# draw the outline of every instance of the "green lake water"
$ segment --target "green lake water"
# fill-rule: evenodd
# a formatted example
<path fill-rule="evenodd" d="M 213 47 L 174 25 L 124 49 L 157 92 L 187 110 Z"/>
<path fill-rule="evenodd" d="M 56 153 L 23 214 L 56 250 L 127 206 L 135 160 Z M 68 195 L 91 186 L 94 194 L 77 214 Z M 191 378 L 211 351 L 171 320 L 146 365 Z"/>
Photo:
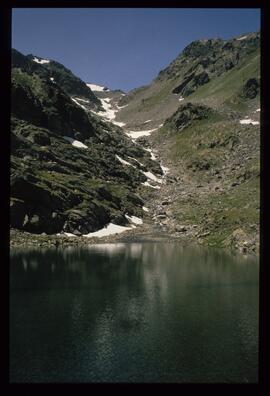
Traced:
<path fill-rule="evenodd" d="M 142 243 L 124 243 L 93 245 L 81 248 L 11 249 L 10 278 L 10 382 L 170 382 L 206 383 L 258 382 L 258 330 L 259 264 L 255 258 L 229 255 L 219 251 L 187 247 L 174 243 L 162 242 Z"/>

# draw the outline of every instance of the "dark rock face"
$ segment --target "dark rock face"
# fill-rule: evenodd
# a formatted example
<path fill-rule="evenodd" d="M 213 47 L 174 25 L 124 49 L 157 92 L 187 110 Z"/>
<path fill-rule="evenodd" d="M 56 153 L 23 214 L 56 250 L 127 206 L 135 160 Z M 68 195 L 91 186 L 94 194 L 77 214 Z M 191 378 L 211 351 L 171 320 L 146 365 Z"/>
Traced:
<path fill-rule="evenodd" d="M 93 127 L 84 110 L 75 105 L 72 101 L 59 87 L 50 85 L 46 80 L 39 77 L 32 78 L 24 72 L 16 70 L 12 72 L 12 113 L 18 118 L 30 122 L 35 125 L 51 129 L 65 135 L 73 137 L 76 132 L 79 130 L 83 137 L 87 138 L 94 135 Z"/>
<path fill-rule="evenodd" d="M 244 98 L 253 99 L 258 95 L 260 89 L 260 85 L 258 79 L 254 78 L 250 78 L 252 79 L 247 80 L 243 88 L 242 95 Z"/>
<path fill-rule="evenodd" d="M 89 203 L 89 208 L 83 209 L 72 209 L 67 212 L 67 217 L 65 223 L 63 227 L 63 231 L 73 233 L 77 235 L 93 232 L 109 223 L 110 219 L 109 211 L 104 208 L 93 203 Z"/>
<path fill-rule="evenodd" d="M 129 161 L 136 156 L 143 163 L 142 167 L 157 173 L 162 171 L 159 165 L 150 159 L 151 155 L 128 139 L 119 128 L 100 120 L 100 118 L 85 111 L 72 101 L 69 95 L 56 83 L 52 83 L 48 77 L 48 69 L 15 51 L 13 55 L 12 84 L 11 151 L 11 198 L 10 205 L 11 227 L 37 234 L 52 234 L 64 231 L 79 235 L 96 231 L 112 221 L 116 224 L 127 224 L 126 214 L 141 216 L 143 202 L 135 193 L 140 183 L 146 180 L 146 176 L 139 170 L 138 163 L 134 160 L 135 168 L 124 165 L 116 158 L 116 154 Z M 75 147 L 63 137 L 70 137 L 84 143 L 86 148 Z M 51 61 L 50 64 L 59 70 L 62 68 Z M 69 74 L 66 68 L 63 73 Z"/>

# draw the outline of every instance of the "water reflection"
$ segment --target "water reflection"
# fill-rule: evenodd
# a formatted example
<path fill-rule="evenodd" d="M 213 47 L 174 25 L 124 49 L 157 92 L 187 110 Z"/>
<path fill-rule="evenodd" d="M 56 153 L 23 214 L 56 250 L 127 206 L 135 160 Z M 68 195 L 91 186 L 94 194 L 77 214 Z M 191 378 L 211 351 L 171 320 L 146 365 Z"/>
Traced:
<path fill-rule="evenodd" d="M 258 323 L 258 263 L 252 258 L 245 258 L 245 266 L 241 257 L 227 255 L 222 252 L 184 247 L 170 243 L 129 243 L 92 245 L 82 248 L 71 247 L 67 248 L 12 250 L 11 255 L 10 287 L 11 293 L 10 325 L 11 375 L 14 381 L 101 381 L 225 382 L 244 381 L 257 381 Z"/>

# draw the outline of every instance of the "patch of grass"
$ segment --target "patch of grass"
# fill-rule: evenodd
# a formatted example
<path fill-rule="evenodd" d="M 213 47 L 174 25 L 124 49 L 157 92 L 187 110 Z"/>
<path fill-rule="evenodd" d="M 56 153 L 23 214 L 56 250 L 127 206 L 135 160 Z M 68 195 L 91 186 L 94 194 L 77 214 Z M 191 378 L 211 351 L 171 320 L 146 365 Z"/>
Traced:
<path fill-rule="evenodd" d="M 228 103 L 235 98 L 235 94 L 240 91 L 245 82 L 251 77 L 255 77 L 259 78 L 260 74 L 260 51 L 259 49 L 248 56 L 245 60 L 244 65 L 242 63 L 236 67 L 218 77 L 213 78 L 210 82 L 202 86 L 189 96 L 189 100 L 201 101 L 202 99 L 204 103 L 219 104 Z M 242 101 L 242 105 L 244 106 L 244 101 Z"/>

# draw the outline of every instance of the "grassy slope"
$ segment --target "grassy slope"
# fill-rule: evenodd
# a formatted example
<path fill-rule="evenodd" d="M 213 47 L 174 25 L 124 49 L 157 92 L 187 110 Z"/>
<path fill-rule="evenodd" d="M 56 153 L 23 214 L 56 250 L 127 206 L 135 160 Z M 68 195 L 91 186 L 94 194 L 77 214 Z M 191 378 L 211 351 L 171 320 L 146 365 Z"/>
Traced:
<path fill-rule="evenodd" d="M 244 81 L 252 77 L 259 77 L 260 68 L 259 59 L 259 50 L 249 56 L 246 63 L 214 79 L 200 88 L 188 98 L 189 102 L 204 104 L 214 107 L 219 110 L 219 116 L 211 116 L 208 120 L 197 121 L 179 133 L 171 125 L 166 125 L 153 135 L 153 143 L 161 149 L 161 153 L 169 162 L 173 164 L 174 174 L 182 179 L 182 186 L 191 194 L 187 197 L 179 195 L 173 203 L 172 212 L 178 224 L 198 224 L 200 231 L 196 235 L 203 243 L 216 246 L 237 245 L 242 246 L 244 242 L 258 246 L 259 218 L 259 152 L 260 126 L 240 125 L 239 120 L 247 116 L 253 119 L 259 119 L 259 113 L 254 112 L 260 106 L 258 96 L 252 100 L 245 100 L 239 96 Z M 210 168 L 200 170 L 200 164 L 205 165 L 206 162 Z"/>
<path fill-rule="evenodd" d="M 177 86 L 182 79 L 178 75 L 177 77 L 168 79 L 157 79 L 153 81 L 151 85 L 134 91 L 134 93 L 123 98 L 123 106 L 127 103 L 130 105 L 119 112 L 117 119 L 126 122 L 132 126 L 150 119 L 155 121 L 153 125 L 157 126 L 176 111 L 179 106 L 179 96 L 172 93 L 173 88 Z M 225 106 L 229 109 L 242 111 L 246 110 L 247 106 L 243 101 L 239 101 L 235 96 L 238 91 L 240 91 L 243 84 L 250 76 L 259 77 L 260 73 L 260 51 L 259 49 L 244 57 L 236 67 L 218 77 L 214 78 L 208 83 L 202 86 L 180 103 L 182 104 L 189 101 L 194 102 L 202 102 L 207 105 L 215 107 Z M 152 124 L 147 125 L 152 126 Z"/>

